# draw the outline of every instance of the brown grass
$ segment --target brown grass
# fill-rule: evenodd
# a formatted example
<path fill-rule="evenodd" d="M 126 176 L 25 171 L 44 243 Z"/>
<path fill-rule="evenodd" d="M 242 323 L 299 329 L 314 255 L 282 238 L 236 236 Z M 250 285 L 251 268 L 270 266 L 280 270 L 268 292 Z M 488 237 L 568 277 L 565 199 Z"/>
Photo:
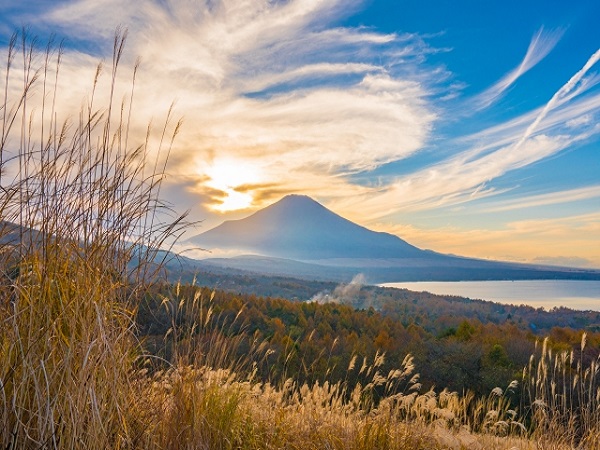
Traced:
<path fill-rule="evenodd" d="M 36 41 L 23 32 L 13 37 L 9 46 L 2 105 L 2 129 L 0 153 L 0 354 L 0 445 L 4 448 L 114 448 L 126 446 L 135 439 L 134 426 L 137 420 L 132 414 L 136 400 L 128 386 L 138 350 L 133 331 L 136 300 L 156 271 L 155 256 L 161 244 L 177 232 L 183 218 L 177 217 L 169 223 L 160 223 L 157 213 L 164 208 L 158 198 L 162 174 L 158 163 L 148 164 L 148 139 L 133 149 L 126 148 L 126 133 L 129 102 L 124 99 L 118 110 L 111 92 L 105 106 L 95 106 L 93 93 L 76 118 L 56 123 L 55 98 L 60 95 L 56 81 L 60 71 L 61 49 L 37 52 Z M 115 84 L 125 39 L 125 34 L 116 34 L 113 63 L 110 68 L 111 86 Z M 102 71 L 100 65 L 91 86 L 94 90 Z M 174 136 L 179 127 L 170 127 Z"/>

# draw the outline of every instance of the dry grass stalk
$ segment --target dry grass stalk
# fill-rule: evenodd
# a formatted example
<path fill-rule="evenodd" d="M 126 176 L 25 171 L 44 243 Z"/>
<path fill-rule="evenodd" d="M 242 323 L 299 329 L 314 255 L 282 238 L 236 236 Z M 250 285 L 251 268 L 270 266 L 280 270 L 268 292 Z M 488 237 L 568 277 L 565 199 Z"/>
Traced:
<path fill-rule="evenodd" d="M 109 71 L 111 91 L 105 106 L 94 105 L 94 91 L 78 116 L 58 124 L 56 109 L 62 52 L 49 47 L 38 53 L 36 41 L 23 32 L 14 35 L 8 48 L 1 107 L 0 174 L 0 421 L 0 445 L 4 448 L 116 448 L 129 446 L 137 440 L 136 419 L 132 414 L 134 400 L 130 391 L 130 373 L 137 356 L 132 322 L 137 298 L 157 267 L 155 260 L 160 245 L 177 232 L 183 216 L 164 224 L 159 222 L 157 211 L 164 208 L 158 198 L 162 177 L 161 165 L 148 163 L 148 141 L 132 149 L 128 147 L 127 140 L 131 102 L 123 102 L 120 112 L 113 97 L 126 35 L 120 32 L 115 36 L 113 61 Z M 93 92 L 102 71 L 99 65 L 92 88 Z M 170 141 L 166 139 L 164 151 L 168 152 Z M 169 126 L 175 136 L 179 127 Z"/>

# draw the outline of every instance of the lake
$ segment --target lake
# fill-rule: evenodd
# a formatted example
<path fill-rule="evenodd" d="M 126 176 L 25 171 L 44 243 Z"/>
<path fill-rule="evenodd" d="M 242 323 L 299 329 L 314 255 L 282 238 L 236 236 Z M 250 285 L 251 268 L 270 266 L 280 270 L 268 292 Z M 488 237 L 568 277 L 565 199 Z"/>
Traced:
<path fill-rule="evenodd" d="M 387 287 L 404 288 L 414 291 L 426 291 L 434 294 L 445 295 L 452 295 L 516 305 L 525 304 L 535 307 L 543 307 L 548 310 L 554 307 L 561 306 L 579 310 L 589 310 L 600 311 L 600 281 L 560 280 L 526 280 L 524 281 L 470 281 L 448 282 L 413 282 L 385 283 L 380 286 Z"/>

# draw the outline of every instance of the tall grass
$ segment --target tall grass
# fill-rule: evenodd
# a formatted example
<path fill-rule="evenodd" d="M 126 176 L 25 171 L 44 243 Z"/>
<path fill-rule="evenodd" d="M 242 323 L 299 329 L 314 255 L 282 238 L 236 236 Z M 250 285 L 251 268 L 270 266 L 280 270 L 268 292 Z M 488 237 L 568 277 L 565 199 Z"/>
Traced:
<path fill-rule="evenodd" d="M 162 342 L 163 358 L 148 354 L 136 337 L 134 320 L 142 298 L 161 291 L 148 289 L 161 270 L 160 248 L 174 240 L 185 225 L 183 216 L 172 215 L 159 197 L 166 161 L 179 126 L 168 111 L 154 141 L 152 128 L 136 143 L 132 123 L 137 65 L 130 74 L 131 90 L 119 101 L 116 92 L 126 36 L 122 31 L 115 36 L 112 61 L 107 67 L 99 66 L 90 84 L 90 94 L 78 113 L 59 123 L 61 47 L 38 50 L 36 41 L 23 32 L 14 35 L 7 49 L 1 101 L 0 180 L 0 447 L 7 449 L 389 449 L 480 448 L 534 449 L 598 448 L 598 360 L 584 361 L 585 334 L 579 354 L 552 354 L 545 345 L 524 371 L 522 384 L 492 391 L 486 399 L 447 391 L 421 393 L 412 358 L 408 355 L 399 368 L 383 372 L 385 354 L 353 358 L 347 370 L 359 384 L 321 380 L 303 384 L 293 379 L 271 381 L 258 378 L 258 367 L 269 362 L 269 343 L 246 335 L 238 317 L 214 317 L 213 298 L 177 285 L 159 302 L 170 322 Z M 108 77 L 108 92 L 97 92 L 101 77 Z M 314 361 L 302 361 L 303 367 L 311 368 Z"/>
<path fill-rule="evenodd" d="M 538 355 L 532 355 L 528 365 L 523 371 L 524 404 L 523 408 L 531 427 L 532 433 L 537 439 L 553 442 L 560 442 L 573 447 L 580 446 L 587 448 L 600 448 L 600 379 L 598 375 L 600 368 L 600 356 L 586 356 L 586 334 L 582 333 L 579 350 L 553 352 L 549 347 L 548 337 L 544 340 Z"/>
<path fill-rule="evenodd" d="M 170 124 L 170 111 L 159 137 L 159 149 L 148 148 L 152 129 L 135 148 L 128 137 L 137 66 L 131 76 L 132 90 L 119 103 L 114 94 L 127 33 L 119 32 L 115 37 L 113 59 L 107 69 L 100 64 L 91 83 L 91 95 L 78 114 L 58 123 L 59 81 L 63 49 L 50 46 L 39 52 L 36 41 L 24 31 L 13 36 L 8 47 L 1 107 L 0 184 L 0 445 L 5 448 L 117 448 L 130 445 L 136 438 L 135 417 L 131 415 L 133 396 L 129 387 L 131 370 L 137 356 L 132 322 L 137 298 L 158 267 L 154 260 L 160 246 L 179 231 L 183 216 L 162 224 L 160 211 L 165 209 L 158 196 L 163 175 L 161 161 L 152 155 L 167 153 L 180 124 Z M 109 76 L 109 96 L 95 91 L 101 76 Z M 98 96 L 106 103 L 96 105 Z"/>

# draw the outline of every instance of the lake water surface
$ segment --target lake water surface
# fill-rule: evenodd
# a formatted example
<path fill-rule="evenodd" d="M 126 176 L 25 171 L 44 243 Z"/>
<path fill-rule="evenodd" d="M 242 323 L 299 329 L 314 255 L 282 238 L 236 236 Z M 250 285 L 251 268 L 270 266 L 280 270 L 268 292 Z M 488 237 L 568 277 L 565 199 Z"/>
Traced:
<path fill-rule="evenodd" d="M 385 283 L 380 286 L 389 287 L 404 288 L 414 291 L 425 291 L 436 294 L 445 295 L 453 295 L 475 299 L 480 299 L 509 304 L 525 304 L 536 307 L 542 307 L 546 309 L 561 306 L 579 310 L 591 310 L 600 311 L 600 281 L 560 280 L 535 280 L 531 281 L 470 281 L 448 282 L 415 282 Z"/>

